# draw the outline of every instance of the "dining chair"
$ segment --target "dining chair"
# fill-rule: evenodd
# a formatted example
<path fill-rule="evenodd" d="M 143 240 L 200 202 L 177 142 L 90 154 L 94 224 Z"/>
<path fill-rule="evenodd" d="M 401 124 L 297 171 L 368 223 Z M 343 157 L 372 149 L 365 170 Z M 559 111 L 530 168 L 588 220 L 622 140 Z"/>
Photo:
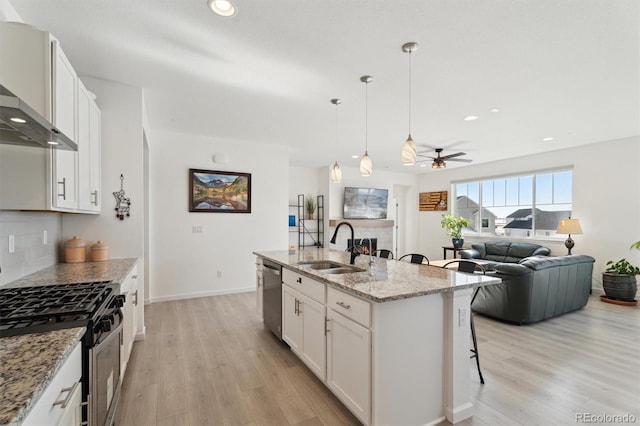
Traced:
<path fill-rule="evenodd" d="M 382 258 L 390 259 L 394 259 L 393 254 L 390 250 L 384 249 L 378 249 L 373 252 L 372 255 L 375 256 Z"/>
<path fill-rule="evenodd" d="M 454 259 L 442 266 L 445 268 L 457 262 L 458 266 L 458 272 L 468 273 L 472 274 L 478 272 L 484 275 L 486 274 L 486 270 L 483 265 L 466 259 Z M 481 370 L 480 365 L 476 334 L 472 310 L 470 307 L 470 323 L 473 346 L 470 350 L 472 354 L 469 358 L 475 358 L 480 379 L 481 384 L 485 383 Z M 471 305 L 472 305 L 481 287 L 477 287 L 471 300 Z"/>
<path fill-rule="evenodd" d="M 426 265 L 429 265 L 429 259 L 425 255 L 414 253 L 409 253 L 411 254 L 406 254 L 400 257 L 398 260 L 401 261 L 408 258 L 410 263 L 419 264 L 425 264 L 425 260 L 426 261 Z"/>

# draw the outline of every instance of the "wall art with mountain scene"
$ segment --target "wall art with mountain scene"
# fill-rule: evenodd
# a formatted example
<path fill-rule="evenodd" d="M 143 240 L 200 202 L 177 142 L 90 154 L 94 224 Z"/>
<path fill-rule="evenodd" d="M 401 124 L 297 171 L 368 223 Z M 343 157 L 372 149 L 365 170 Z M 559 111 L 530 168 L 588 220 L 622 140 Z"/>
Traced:
<path fill-rule="evenodd" d="M 242 213 L 251 213 L 251 173 L 246 173 L 193 169 L 189 169 L 189 212 Z"/>

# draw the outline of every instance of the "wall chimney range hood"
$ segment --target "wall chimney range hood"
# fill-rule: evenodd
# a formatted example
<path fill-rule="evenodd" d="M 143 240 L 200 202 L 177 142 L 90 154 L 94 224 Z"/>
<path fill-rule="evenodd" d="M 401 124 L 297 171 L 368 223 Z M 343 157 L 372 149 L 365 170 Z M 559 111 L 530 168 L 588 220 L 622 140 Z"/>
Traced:
<path fill-rule="evenodd" d="M 0 144 L 9 144 L 30 147 L 57 149 L 61 149 L 73 151 L 77 151 L 77 144 L 70 139 L 43 117 L 1 84 L 0 85 Z"/>

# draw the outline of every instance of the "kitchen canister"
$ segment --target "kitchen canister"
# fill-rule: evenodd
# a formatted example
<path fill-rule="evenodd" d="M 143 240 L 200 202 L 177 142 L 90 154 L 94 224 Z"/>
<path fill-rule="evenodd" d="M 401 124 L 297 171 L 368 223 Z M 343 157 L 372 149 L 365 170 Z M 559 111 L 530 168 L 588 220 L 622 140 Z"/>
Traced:
<path fill-rule="evenodd" d="M 80 263 L 86 261 L 86 242 L 80 238 L 74 236 L 73 238 L 64 242 L 65 254 L 65 263 Z"/>
<path fill-rule="evenodd" d="M 108 258 L 108 251 L 109 247 L 102 241 L 100 240 L 91 246 L 90 260 L 93 262 L 100 261 L 106 261 Z"/>

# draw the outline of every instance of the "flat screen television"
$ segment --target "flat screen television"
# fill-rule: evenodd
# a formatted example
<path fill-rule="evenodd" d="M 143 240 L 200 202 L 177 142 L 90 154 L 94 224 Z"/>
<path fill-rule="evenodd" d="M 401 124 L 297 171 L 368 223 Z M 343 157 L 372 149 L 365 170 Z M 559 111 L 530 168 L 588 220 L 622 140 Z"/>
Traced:
<path fill-rule="evenodd" d="M 361 188 L 355 187 L 345 187 L 344 192 L 344 200 L 343 217 L 346 219 L 387 219 L 388 189 Z"/>

